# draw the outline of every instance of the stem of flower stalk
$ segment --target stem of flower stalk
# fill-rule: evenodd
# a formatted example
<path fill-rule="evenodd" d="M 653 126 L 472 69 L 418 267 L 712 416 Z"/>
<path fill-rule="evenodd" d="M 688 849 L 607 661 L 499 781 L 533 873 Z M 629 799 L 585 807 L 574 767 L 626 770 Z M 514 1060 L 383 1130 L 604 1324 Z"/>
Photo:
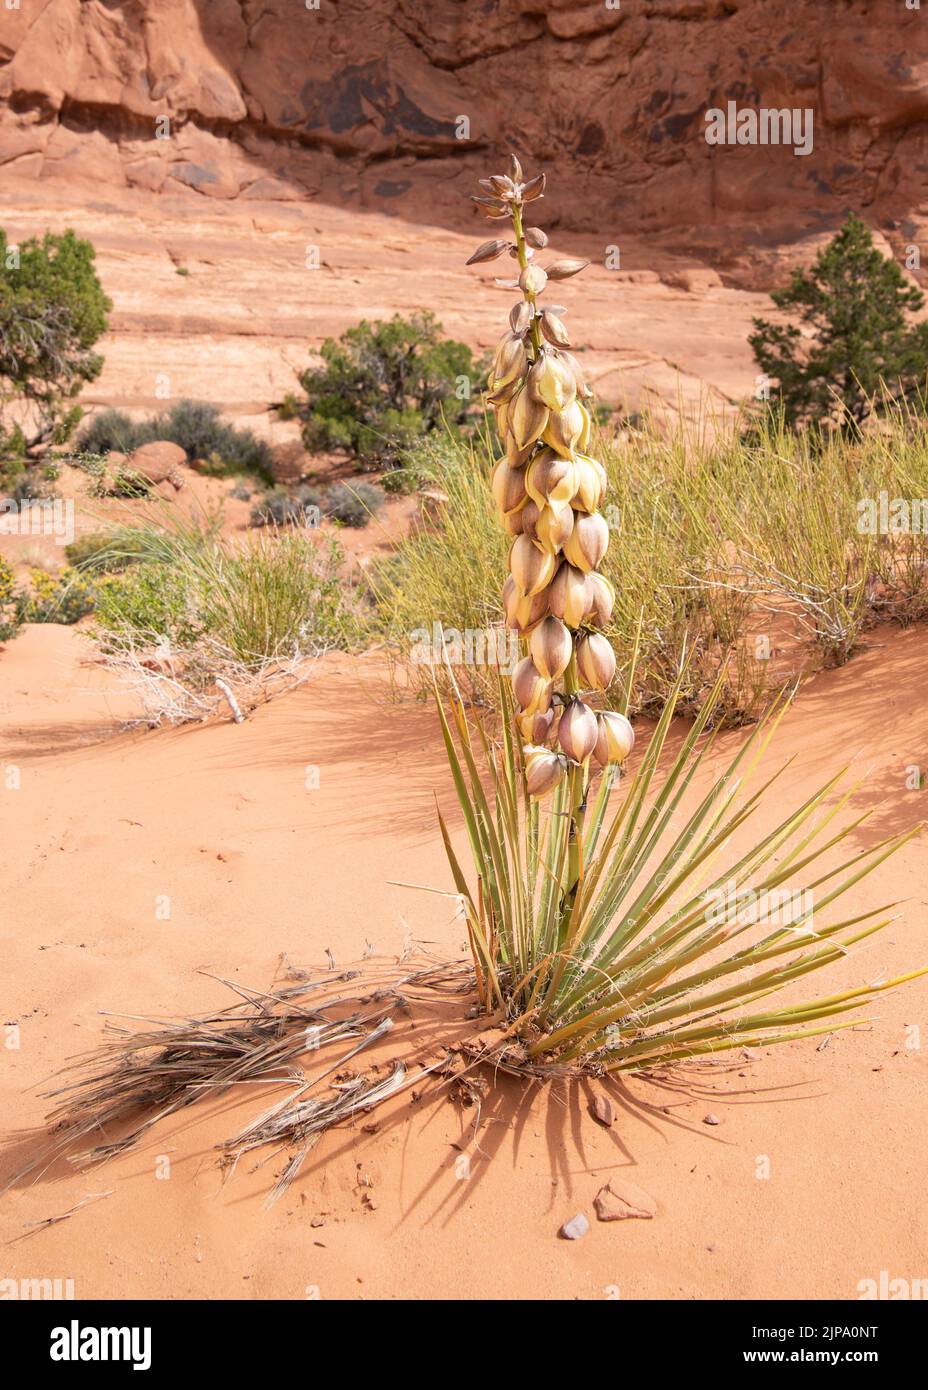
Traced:
<path fill-rule="evenodd" d="M 562 899 L 559 929 L 560 942 L 565 940 L 581 870 L 581 854 L 586 808 L 586 798 L 588 774 L 588 764 L 574 764 L 570 767 L 568 785 L 571 822 L 569 834 L 567 886 Z M 580 691 L 574 650 L 564 676 L 565 695 L 569 698 L 575 697 Z"/>
<path fill-rule="evenodd" d="M 521 205 L 512 204 L 512 220 L 520 269 L 524 270 L 528 263 L 528 258 L 523 230 Z M 523 292 L 524 299 L 533 308 L 533 316 L 531 326 L 531 336 L 534 353 L 532 360 L 536 360 L 542 346 L 539 320 L 534 314 L 536 295 Z"/>

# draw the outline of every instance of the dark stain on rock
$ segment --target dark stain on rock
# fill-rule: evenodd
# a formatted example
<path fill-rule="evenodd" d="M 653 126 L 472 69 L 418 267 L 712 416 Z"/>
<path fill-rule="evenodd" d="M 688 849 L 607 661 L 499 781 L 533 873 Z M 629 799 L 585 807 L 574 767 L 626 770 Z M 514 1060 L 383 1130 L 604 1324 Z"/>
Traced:
<path fill-rule="evenodd" d="M 408 191 L 411 185 L 408 181 L 402 181 L 380 180 L 375 186 L 374 191 L 375 195 L 383 197 L 397 197 Z"/>
<path fill-rule="evenodd" d="M 347 68 L 328 81 L 306 80 L 301 90 L 306 130 L 327 128 L 334 134 L 343 134 L 372 119 L 377 119 L 383 133 L 392 134 L 405 132 L 428 137 L 454 137 L 455 129 L 453 120 L 441 120 L 426 113 L 411 100 L 401 86 L 387 73 L 379 61 Z"/>
<path fill-rule="evenodd" d="M 588 121 L 581 130 L 576 149 L 577 154 L 583 156 L 592 156 L 602 151 L 606 143 L 604 130 L 598 121 Z"/>
<path fill-rule="evenodd" d="M 194 188 L 198 188 L 205 184 L 218 183 L 218 174 L 211 168 L 189 162 L 172 165 L 170 172 L 172 177 Z"/>

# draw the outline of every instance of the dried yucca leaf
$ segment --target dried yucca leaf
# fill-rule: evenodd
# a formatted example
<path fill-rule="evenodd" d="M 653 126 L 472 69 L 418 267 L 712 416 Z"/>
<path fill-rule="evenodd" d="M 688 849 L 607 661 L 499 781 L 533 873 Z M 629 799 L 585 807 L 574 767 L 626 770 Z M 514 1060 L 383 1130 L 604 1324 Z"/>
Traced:
<path fill-rule="evenodd" d="M 464 264 L 470 265 L 495 259 L 510 245 L 507 240 L 493 239 L 479 245 Z"/>
<path fill-rule="evenodd" d="M 565 258 L 555 262 L 546 268 L 548 279 L 556 281 L 568 278 L 580 272 L 589 265 L 589 261 L 573 258 Z"/>
<path fill-rule="evenodd" d="M 494 218 L 500 218 L 509 216 L 507 205 L 502 201 L 495 199 L 483 197 L 476 195 L 471 195 L 471 200 L 487 215 Z"/>
<path fill-rule="evenodd" d="M 560 347 L 569 346 L 569 335 L 567 329 L 562 320 L 546 308 L 541 315 L 540 324 L 542 335 L 551 343 Z"/>
<path fill-rule="evenodd" d="M 512 179 L 505 175 L 494 175 L 489 178 L 488 182 L 493 193 L 499 197 L 510 198 L 516 193 L 516 186 Z"/>
<path fill-rule="evenodd" d="M 514 306 L 510 313 L 509 320 L 513 333 L 521 335 L 527 331 L 532 321 L 532 311 L 531 306 L 527 301 L 523 300 Z"/>

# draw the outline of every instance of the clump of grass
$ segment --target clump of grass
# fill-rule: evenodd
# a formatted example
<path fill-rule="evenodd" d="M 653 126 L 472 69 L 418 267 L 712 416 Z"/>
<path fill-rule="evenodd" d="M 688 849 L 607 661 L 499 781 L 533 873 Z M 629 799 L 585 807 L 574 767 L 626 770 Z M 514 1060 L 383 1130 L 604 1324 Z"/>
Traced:
<path fill-rule="evenodd" d="M 682 652 L 690 653 L 678 710 L 693 717 L 720 673 L 725 679 L 714 717 L 732 725 L 752 721 L 786 684 L 852 658 L 876 623 L 891 621 L 904 625 L 928 618 L 928 416 L 913 405 L 884 410 L 880 428 L 853 440 L 846 435 L 792 434 L 770 413 L 746 437 L 738 423 L 706 417 L 666 429 L 645 415 L 634 432 L 595 445 L 610 482 L 604 511 L 611 538 L 601 569 L 616 589 L 616 602 L 606 631 L 619 661 L 618 690 L 641 622 L 635 689 L 630 692 L 631 711 L 659 715 L 679 672 Z M 499 596 L 510 540 L 500 531 L 489 490 L 495 443 L 489 434 L 471 448 L 447 438 L 432 440 L 416 454 L 416 469 L 444 498 L 439 506 L 417 519 L 392 556 L 372 569 L 369 577 L 380 616 L 400 663 L 421 695 L 431 690 L 431 669 L 414 662 L 417 632 L 436 623 L 446 630 L 485 629 L 503 621 Z M 496 704 L 494 671 L 486 666 L 461 666 L 454 672 L 468 701 Z M 882 497 L 907 503 L 899 509 L 906 525 L 873 533 L 860 527 Z"/>
<path fill-rule="evenodd" d="M 185 520 L 174 515 L 145 526 L 121 528 L 108 551 L 96 554 L 95 564 L 112 572 L 100 590 L 93 635 L 109 665 L 122 671 L 150 702 L 152 716 L 172 719 L 198 717 L 215 706 L 212 688 L 218 677 L 237 687 L 244 705 L 266 693 L 269 679 L 278 689 L 282 677 L 294 678 L 306 660 L 333 646 L 349 646 L 359 641 L 365 625 L 362 610 L 352 588 L 339 577 L 343 557 L 337 543 L 300 532 L 265 529 L 240 543 L 221 536 L 215 516 Z M 125 573 L 113 574 L 114 562 L 122 566 Z"/>

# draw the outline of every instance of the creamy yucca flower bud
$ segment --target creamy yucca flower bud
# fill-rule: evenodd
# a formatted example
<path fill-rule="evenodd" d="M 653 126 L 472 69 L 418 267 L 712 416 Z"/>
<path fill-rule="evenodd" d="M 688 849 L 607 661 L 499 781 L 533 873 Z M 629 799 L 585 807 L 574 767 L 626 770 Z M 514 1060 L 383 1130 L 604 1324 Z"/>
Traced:
<path fill-rule="evenodd" d="M 522 713 L 535 713 L 549 708 L 552 694 L 551 685 L 539 672 L 530 657 L 525 657 L 515 668 L 512 679 L 513 691 Z"/>
<path fill-rule="evenodd" d="M 526 783 L 529 794 L 534 797 L 541 797 L 551 792 L 561 780 L 566 770 L 566 760 L 559 755 L 546 749 L 534 749 L 526 758 L 525 767 Z"/>
<path fill-rule="evenodd" d="M 510 574 L 504 584 L 502 598 L 506 626 L 527 635 L 548 613 L 548 592 L 544 589 L 532 596 L 522 595 Z"/>
<path fill-rule="evenodd" d="M 537 626 L 532 634 L 529 646 L 532 661 L 539 672 L 549 681 L 557 680 L 565 673 L 573 651 L 573 644 L 570 632 L 561 620 L 553 616 L 548 616 Z"/>
<path fill-rule="evenodd" d="M 600 462 L 580 453 L 575 460 L 576 491 L 572 500 L 574 508 L 589 513 L 596 511 L 601 504 L 607 488 L 607 476 L 605 470 Z"/>
<path fill-rule="evenodd" d="M 608 687 L 614 678 L 616 667 L 616 660 L 611 644 L 601 633 L 586 633 L 579 638 L 576 645 L 577 668 L 584 685 L 591 689 L 603 691 Z M 558 621 L 550 618 L 545 621 Z"/>
<path fill-rule="evenodd" d="M 501 459 L 494 468 L 491 481 L 493 492 L 497 505 L 504 516 L 520 509 L 527 500 L 525 469 L 514 469 L 506 459 Z"/>
<path fill-rule="evenodd" d="M 572 459 L 561 456 L 549 449 L 544 449 L 533 458 L 526 468 L 525 483 L 527 494 L 541 507 L 547 505 L 557 512 L 568 507 L 577 487 L 575 466 Z"/>
<path fill-rule="evenodd" d="M 523 741 L 523 749 L 527 753 L 529 745 L 543 746 L 550 736 L 554 721 L 555 713 L 553 707 L 546 710 L 517 715 L 517 722 Z"/>
<path fill-rule="evenodd" d="M 530 497 L 520 510 L 521 526 L 522 532 L 532 540 L 538 540 L 542 544 L 537 535 L 537 525 L 540 518 L 541 510 L 535 500 Z M 549 545 L 542 545 L 546 549 L 551 549 Z"/>
<path fill-rule="evenodd" d="M 530 261 L 522 271 L 519 278 L 519 286 L 526 295 L 533 298 L 544 291 L 548 278 L 544 269 L 533 261 Z"/>
<path fill-rule="evenodd" d="M 589 425 L 588 415 L 575 399 L 562 409 L 551 411 L 541 434 L 543 441 L 560 454 L 571 457 L 576 449 L 580 448 L 582 436 Z"/>
<path fill-rule="evenodd" d="M 596 746 L 599 732 L 596 716 L 591 708 L 580 699 L 573 699 L 567 705 L 559 720 L 557 734 L 559 744 L 565 754 L 575 762 L 583 763 L 591 756 Z"/>
<path fill-rule="evenodd" d="M 548 601 L 551 613 L 562 619 L 568 627 L 575 628 L 580 626 L 590 606 L 590 590 L 587 577 L 583 572 L 567 562 L 562 562 L 549 588 Z"/>
<path fill-rule="evenodd" d="M 598 573 L 590 573 L 588 577 L 589 590 L 591 595 L 591 600 L 587 616 L 592 624 L 599 628 L 605 628 L 611 621 L 616 596 L 614 586 L 606 577 Z"/>
<path fill-rule="evenodd" d="M 512 438 L 515 449 L 520 453 L 531 448 L 542 435 L 548 422 L 550 411 L 533 396 L 527 385 L 522 385 L 508 404 L 506 415 L 507 431 Z"/>
<path fill-rule="evenodd" d="M 525 505 L 534 507 L 538 516 L 535 522 L 534 538 L 541 547 L 555 554 L 563 548 L 571 536 L 574 526 L 575 514 L 568 505 L 557 510 L 547 505 L 538 510 L 534 501 L 530 501 Z"/>
<path fill-rule="evenodd" d="M 568 367 L 562 364 L 552 352 L 542 351 L 528 373 L 528 386 L 535 398 L 553 411 L 562 411 L 573 403 L 576 395 L 576 385 L 573 374 Z"/>
<path fill-rule="evenodd" d="M 523 339 L 519 334 L 509 333 L 504 336 L 497 348 L 489 378 L 491 390 L 497 391 L 524 375 L 528 367 Z"/>
<path fill-rule="evenodd" d="M 597 570 L 606 552 L 609 541 L 609 529 L 604 519 L 599 513 L 578 514 L 564 547 L 565 557 L 571 564 L 587 573 Z"/>
<path fill-rule="evenodd" d="M 598 733 L 594 753 L 597 762 L 602 766 L 612 763 L 625 761 L 634 747 L 635 739 L 633 727 L 627 718 L 618 712 L 604 711 L 597 715 Z"/>
<path fill-rule="evenodd" d="M 524 533 L 517 536 L 511 548 L 509 558 L 509 569 L 516 586 L 522 595 L 533 596 L 549 585 L 554 577 L 557 566 L 557 557 L 534 543 Z"/>

